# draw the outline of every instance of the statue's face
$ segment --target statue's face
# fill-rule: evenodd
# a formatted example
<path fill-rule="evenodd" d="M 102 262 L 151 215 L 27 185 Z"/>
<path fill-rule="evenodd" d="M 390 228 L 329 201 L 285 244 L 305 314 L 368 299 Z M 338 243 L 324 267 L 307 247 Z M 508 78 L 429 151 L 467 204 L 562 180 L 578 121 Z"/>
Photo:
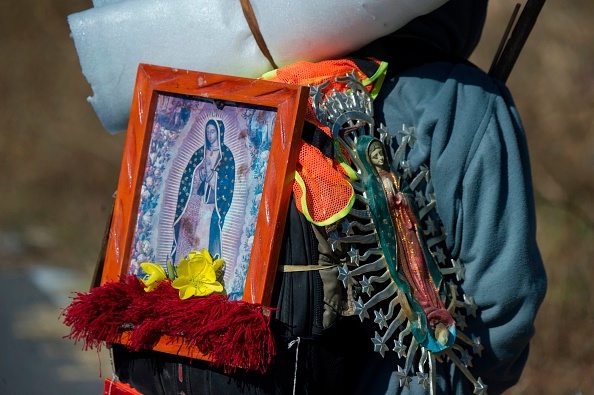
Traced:
<path fill-rule="evenodd" d="M 376 147 L 372 147 L 372 149 L 370 153 L 370 160 L 373 165 L 377 167 L 383 167 L 385 162 L 385 156 L 382 148 L 377 146 Z"/>
<path fill-rule="evenodd" d="M 210 124 L 209 124 L 206 129 L 206 137 L 211 144 L 214 144 L 217 140 L 217 129 L 214 125 Z"/>

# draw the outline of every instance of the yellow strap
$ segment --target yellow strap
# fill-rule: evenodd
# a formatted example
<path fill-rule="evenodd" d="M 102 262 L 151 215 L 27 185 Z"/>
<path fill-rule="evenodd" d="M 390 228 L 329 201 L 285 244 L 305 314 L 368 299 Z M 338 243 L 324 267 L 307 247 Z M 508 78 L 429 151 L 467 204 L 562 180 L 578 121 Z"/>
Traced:
<path fill-rule="evenodd" d="M 277 69 L 276 69 L 269 71 L 263 74 L 261 78 L 268 80 L 275 78 L 277 74 Z"/>
<path fill-rule="evenodd" d="M 306 188 L 305 183 L 300 175 L 296 170 L 295 175 L 295 180 L 301 188 L 302 192 L 302 195 L 300 200 L 301 204 L 301 211 L 308 221 L 316 225 L 320 226 L 324 226 L 329 225 L 345 217 L 349 213 L 351 209 L 354 204 L 355 200 L 354 190 L 353 190 L 351 184 L 347 184 L 351 187 L 351 195 L 348 204 L 341 210 L 327 219 L 323 221 L 316 222 L 311 216 L 308 209 L 307 205 Z"/>
<path fill-rule="evenodd" d="M 374 75 L 362 81 L 362 85 L 366 86 L 371 83 L 375 82 L 375 83 L 370 93 L 371 97 L 375 100 L 382 86 L 386 76 L 387 72 L 388 63 L 382 61 Z"/>
<path fill-rule="evenodd" d="M 337 152 L 336 159 L 338 161 L 339 165 L 346 173 L 350 179 L 352 181 L 356 181 L 360 179 L 355 171 L 349 164 L 342 154 L 342 152 L 338 140 L 334 139 L 335 152 Z"/>

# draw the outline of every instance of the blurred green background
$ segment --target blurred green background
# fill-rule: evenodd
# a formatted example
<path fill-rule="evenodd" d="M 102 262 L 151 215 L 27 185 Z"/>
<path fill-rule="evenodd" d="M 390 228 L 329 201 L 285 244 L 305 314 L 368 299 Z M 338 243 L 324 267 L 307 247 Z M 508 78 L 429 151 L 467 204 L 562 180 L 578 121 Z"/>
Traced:
<path fill-rule="evenodd" d="M 66 20 L 67 15 L 92 7 L 91 0 L 3 0 L 0 4 L 0 129 L 0 272 L 3 276 L 32 267 L 49 267 L 67 270 L 72 276 L 72 290 L 84 290 L 90 282 L 117 181 L 125 134 L 113 136 L 104 131 L 86 99 L 92 92 L 82 74 Z M 538 317 L 530 359 L 520 382 L 509 394 L 562 394 L 593 393 L 594 342 L 590 336 L 594 331 L 593 271 L 594 249 L 594 28 L 594 3 L 590 0 L 548 0 L 508 82 L 525 125 L 530 147 L 538 216 L 538 239 L 549 277 L 549 290 Z M 490 13 L 481 43 L 471 60 L 481 68 L 488 69 L 515 2 L 506 0 L 493 0 L 490 5 Z M 36 325 L 59 325 L 59 308 L 46 317 L 38 306 L 30 306 L 30 314 L 38 318 Z M 97 368 L 97 374 L 89 379 L 99 381 L 99 363 L 94 352 L 82 353 L 79 345 L 75 354 L 93 354 L 90 369 Z M 62 328 L 49 332 L 56 338 L 68 332 Z M 18 331 L 19 325 L 13 324 L 12 331 Z"/>

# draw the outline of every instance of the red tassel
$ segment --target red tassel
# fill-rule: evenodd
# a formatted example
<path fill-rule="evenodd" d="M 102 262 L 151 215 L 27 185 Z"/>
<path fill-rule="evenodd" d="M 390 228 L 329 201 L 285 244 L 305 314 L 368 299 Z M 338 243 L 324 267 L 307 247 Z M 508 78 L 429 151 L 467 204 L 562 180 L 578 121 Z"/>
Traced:
<path fill-rule="evenodd" d="M 130 276 L 121 282 L 111 282 L 92 290 L 88 294 L 78 293 L 71 304 L 63 312 L 65 325 L 71 326 L 71 332 L 67 337 L 77 341 L 84 340 L 86 348 L 100 347 L 102 342 L 121 342 L 121 337 L 124 330 L 131 330 L 127 346 L 132 350 L 147 349 L 153 348 L 163 335 L 175 338 L 181 336 L 185 344 L 191 348 L 196 348 L 209 357 L 215 365 L 224 367 L 226 371 L 232 371 L 237 368 L 256 369 L 265 372 L 275 353 L 274 339 L 270 327 L 269 309 L 262 305 L 248 303 L 241 301 L 229 301 L 227 297 L 218 294 L 181 300 L 177 290 L 171 286 L 171 281 L 165 279 L 153 292 L 145 292 L 141 282 L 136 276 Z"/>
<path fill-rule="evenodd" d="M 130 322 L 128 318 L 129 312 L 128 308 L 132 301 L 145 293 L 142 285 L 136 277 L 132 276 L 121 282 L 109 282 L 100 287 L 92 289 L 90 293 L 77 293 L 72 303 L 63 311 L 64 323 L 72 328 L 68 337 L 76 341 L 85 340 L 85 349 L 92 348 L 99 348 L 102 342 L 119 342 L 122 331 L 122 324 Z"/>

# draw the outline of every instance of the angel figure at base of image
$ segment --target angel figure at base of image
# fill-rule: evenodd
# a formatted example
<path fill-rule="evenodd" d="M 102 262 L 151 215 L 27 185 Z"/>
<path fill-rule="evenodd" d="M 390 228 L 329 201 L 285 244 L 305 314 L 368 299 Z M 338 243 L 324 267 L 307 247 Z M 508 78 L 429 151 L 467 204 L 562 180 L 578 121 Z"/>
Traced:
<path fill-rule="evenodd" d="M 184 258 L 190 251 L 199 250 L 206 248 L 215 260 L 222 257 L 221 234 L 226 215 L 229 210 L 233 198 L 235 178 L 235 164 L 232 152 L 224 143 L 225 124 L 220 120 L 210 118 L 205 127 L 205 144 L 196 151 L 190 159 L 183 173 L 180 183 L 174 221 L 174 240 L 171 253 L 171 260 L 175 263 Z"/>
<path fill-rule="evenodd" d="M 324 85 L 312 88 L 310 92 L 317 120 L 329 128 L 334 139 L 341 149 L 337 150 L 342 166 L 347 168 L 355 199 L 353 206 L 344 217 L 327 228 L 329 245 L 347 255 L 339 267 L 339 279 L 351 294 L 353 303 L 352 313 L 363 321 L 371 318 L 376 326 L 375 336 L 371 339 L 375 351 L 384 357 L 386 352 L 392 351 L 405 360 L 396 372 L 401 386 L 408 386 L 413 377 L 432 395 L 437 387 L 436 362 L 452 361 L 474 386 L 474 394 L 487 395 L 487 387 L 480 378 L 475 378 L 468 368 L 473 362 L 467 347 L 480 356 L 483 347 L 478 337 L 465 335 L 462 330 L 466 325 L 464 310 L 474 315 L 477 307 L 471 297 L 463 294 L 455 282 L 464 280 L 464 268 L 458 259 L 447 259 L 443 249 L 447 234 L 440 224 L 434 195 L 430 193 L 429 202 L 425 197 L 426 188 L 430 183 L 430 169 L 423 164 L 413 170 L 406 159 L 407 149 L 414 146 L 414 128 L 403 128 L 403 138 L 390 162 L 384 142 L 392 138 L 387 126 L 381 125 L 376 132 L 371 97 L 353 73 L 335 80 L 348 82 L 348 90 L 323 93 Z M 421 221 L 432 224 L 430 229 L 421 227 Z M 374 137 L 377 132 L 382 139 Z M 441 234 L 434 229 L 441 229 Z"/>
<path fill-rule="evenodd" d="M 160 126 L 166 129 L 178 131 L 185 127 L 190 118 L 191 110 L 182 98 L 171 96 L 162 96 L 162 100 L 159 111 L 155 120 Z"/>

